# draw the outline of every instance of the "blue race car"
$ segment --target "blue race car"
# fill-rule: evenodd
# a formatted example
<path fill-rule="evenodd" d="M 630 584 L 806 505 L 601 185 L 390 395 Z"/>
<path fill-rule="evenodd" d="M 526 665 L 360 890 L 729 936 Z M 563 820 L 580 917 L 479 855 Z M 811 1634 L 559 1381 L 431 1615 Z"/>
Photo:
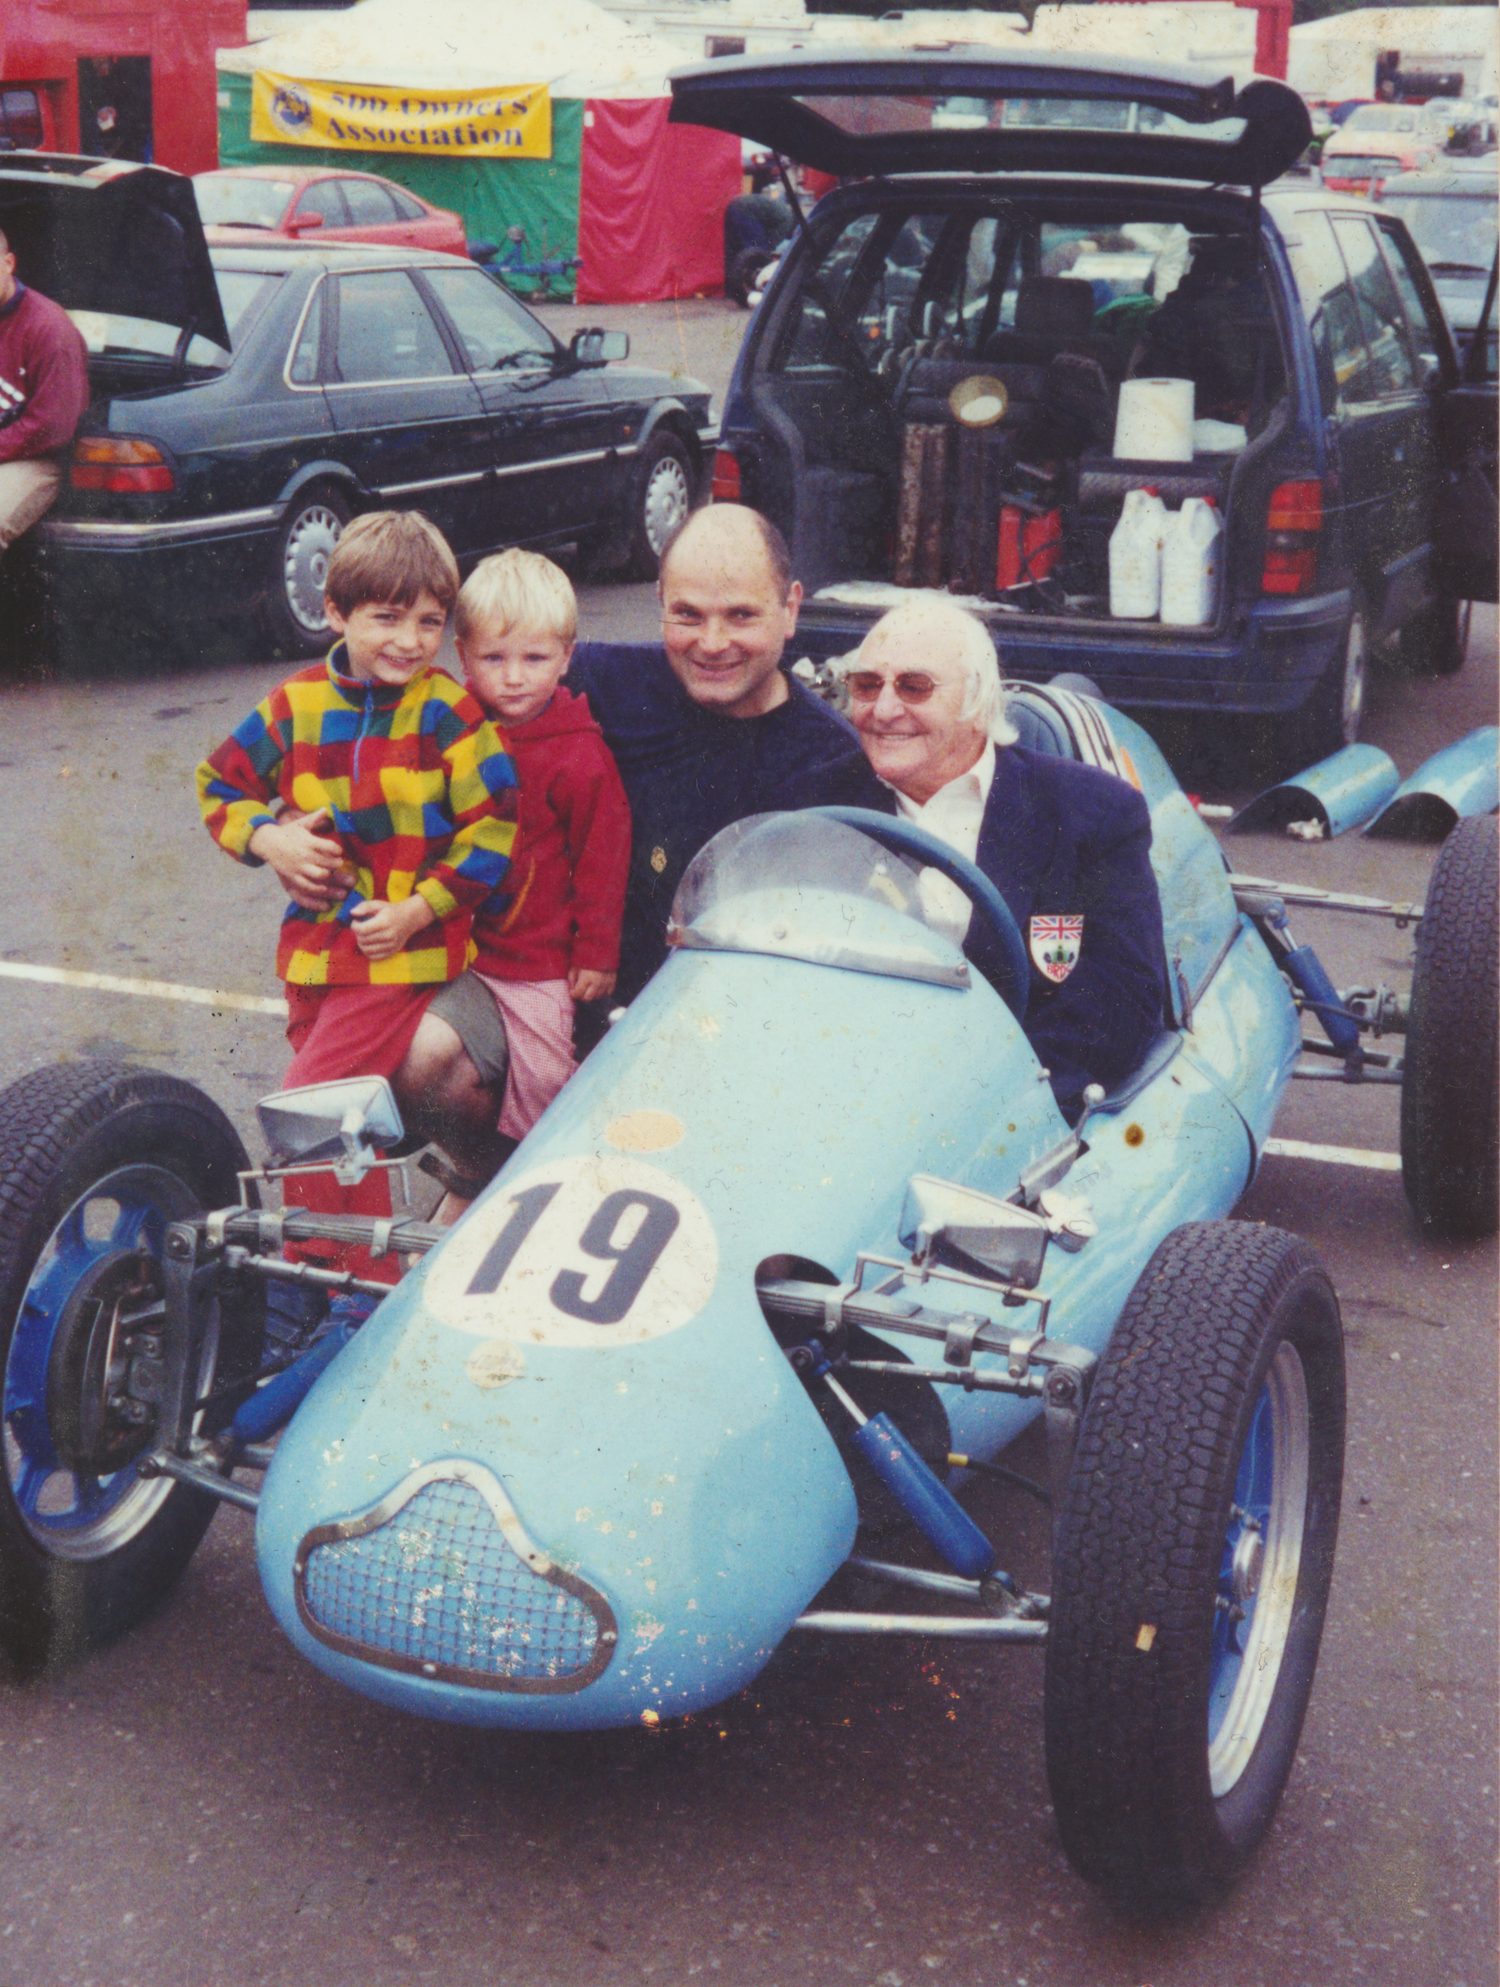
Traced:
<path fill-rule="evenodd" d="M 1488 815 L 1462 821 L 1439 855 L 1426 908 L 1301 895 L 1420 924 L 1413 992 L 1339 992 L 1287 928 L 1297 892 L 1230 878 L 1216 842 L 1141 729 L 1090 699 L 1056 689 L 1017 688 L 1011 706 L 1029 745 L 1088 758 L 1140 786 L 1151 807 L 1172 994 L 1160 1037 L 1131 1079 L 1066 1124 L 1021 1026 L 1028 962 L 1004 902 L 979 872 L 905 822 L 841 811 L 754 817 L 704 848 L 678 891 L 669 960 L 458 1227 L 262 1207 L 287 1165 L 327 1165 L 358 1179 L 401 1134 L 379 1079 L 282 1094 L 261 1106 L 276 1164 L 253 1169 L 225 1116 L 187 1082 L 95 1063 L 37 1070 L 0 1095 L 0 1351 L 5 1371 L 0 1516 L 0 1644 L 22 1670 L 62 1660 L 123 1630 L 171 1586 L 221 1500 L 254 1509 L 260 1574 L 277 1621 L 310 1663 L 378 1701 L 443 1720 L 549 1731 L 653 1723 L 721 1701 L 754 1679 L 788 1634 L 911 1635 L 1044 1644 L 1047 1765 L 1063 1843 L 1081 1874 L 1137 1914 L 1216 1897 L 1244 1867 L 1270 1822 L 1293 1758 L 1316 1664 L 1338 1528 L 1345 1408 L 1340 1310 L 1326 1271 L 1294 1235 L 1231 1220 L 1294 1072 L 1403 1081 L 1401 1136 L 1408 1191 L 1429 1232 L 1483 1232 L 1495 1225 L 1496 826 Z M 1048 1590 L 1027 1586 L 962 1503 L 964 1485 L 1039 1421 L 1053 1536 Z M 922 916 L 921 867 L 956 877 L 1009 962 L 992 985 Z M 294 1245 L 322 1238 L 394 1252 L 413 1265 L 393 1288 L 320 1266 Z M 383 1300 L 357 1330 L 266 1295 L 353 1287 Z"/>

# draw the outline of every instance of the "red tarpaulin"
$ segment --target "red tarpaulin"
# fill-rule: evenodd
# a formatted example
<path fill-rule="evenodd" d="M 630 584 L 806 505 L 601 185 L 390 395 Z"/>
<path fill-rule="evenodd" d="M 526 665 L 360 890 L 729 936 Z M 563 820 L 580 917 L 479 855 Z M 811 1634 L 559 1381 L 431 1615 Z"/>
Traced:
<path fill-rule="evenodd" d="M 580 177 L 577 296 L 578 302 L 640 302 L 723 290 L 723 214 L 728 201 L 742 190 L 741 146 L 738 137 L 696 126 L 668 124 L 669 98 L 591 99 L 587 101 Z"/>

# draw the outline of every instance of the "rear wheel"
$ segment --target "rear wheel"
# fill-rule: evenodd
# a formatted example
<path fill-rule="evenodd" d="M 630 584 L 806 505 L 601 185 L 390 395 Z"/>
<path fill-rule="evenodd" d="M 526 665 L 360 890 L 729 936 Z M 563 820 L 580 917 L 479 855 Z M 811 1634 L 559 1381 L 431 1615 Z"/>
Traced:
<path fill-rule="evenodd" d="M 686 448 L 675 436 L 659 432 L 648 445 L 632 480 L 630 500 L 630 568 L 635 577 L 648 580 L 656 578 L 663 547 L 686 520 L 692 505 L 693 485 L 691 465 Z"/>
<path fill-rule="evenodd" d="M 163 1255 L 168 1224 L 237 1199 L 235 1174 L 247 1164 L 243 1148 L 224 1114 L 192 1085 L 154 1072 L 96 1063 L 33 1071 L 0 1095 L 0 1371 L 3 1375 L 3 1466 L 0 1470 L 0 1652 L 24 1673 L 67 1659 L 115 1636 L 146 1612 L 178 1577 L 212 1516 L 216 1500 L 166 1479 L 142 1479 L 134 1465 L 159 1437 L 156 1406 L 165 1321 Z M 208 1344 L 193 1380 L 198 1389 L 254 1354 L 250 1346 Z"/>
<path fill-rule="evenodd" d="M 1500 834 L 1494 816 L 1475 816 L 1458 823 L 1438 854 L 1418 931 L 1401 1100 L 1402 1181 L 1419 1224 L 1434 1239 L 1493 1235 L 1500 1217 L 1500 1111 L 1496 1102 L 1500 1075 L 1500 910 Z"/>
<path fill-rule="evenodd" d="M 1472 608 L 1472 603 L 1455 599 L 1439 599 L 1406 622 L 1400 631 L 1400 659 L 1410 673 L 1440 676 L 1454 675 L 1462 668 L 1466 657 Z"/>
<path fill-rule="evenodd" d="M 1297 765 L 1308 765 L 1358 741 L 1368 689 L 1369 661 L 1368 623 L 1363 601 L 1356 595 L 1337 658 L 1316 687 L 1304 710 L 1287 729 L 1286 754 Z"/>
<path fill-rule="evenodd" d="M 1073 1865 L 1125 1912 L 1159 1916 L 1214 1899 L 1242 1872 L 1269 1826 L 1293 1760 L 1311 1688 L 1330 1584 L 1340 1500 L 1345 1407 L 1342 1335 L 1335 1292 L 1313 1252 L 1294 1236 L 1246 1223 L 1189 1224 L 1168 1236 L 1141 1275 L 1101 1362 L 1058 1525 L 1045 1687 L 1047 1767 L 1059 1829 Z"/>
<path fill-rule="evenodd" d="M 334 640 L 324 609 L 324 588 L 329 558 L 354 510 L 345 496 L 332 486 L 315 486 L 294 498 L 279 535 L 267 579 L 266 602 L 267 632 L 285 655 L 301 658 L 321 655 Z"/>

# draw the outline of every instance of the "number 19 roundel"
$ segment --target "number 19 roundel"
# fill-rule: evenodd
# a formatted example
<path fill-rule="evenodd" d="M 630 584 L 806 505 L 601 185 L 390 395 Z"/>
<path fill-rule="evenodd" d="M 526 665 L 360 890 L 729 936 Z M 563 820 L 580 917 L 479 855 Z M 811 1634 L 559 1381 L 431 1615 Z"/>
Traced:
<path fill-rule="evenodd" d="M 577 1154 L 508 1180 L 441 1249 L 425 1286 L 426 1307 L 452 1328 L 490 1339 L 594 1347 L 627 1344 L 670 1332 L 689 1322 L 708 1300 L 717 1274 L 717 1246 L 711 1222 L 700 1201 L 678 1181 L 638 1159 Z"/>

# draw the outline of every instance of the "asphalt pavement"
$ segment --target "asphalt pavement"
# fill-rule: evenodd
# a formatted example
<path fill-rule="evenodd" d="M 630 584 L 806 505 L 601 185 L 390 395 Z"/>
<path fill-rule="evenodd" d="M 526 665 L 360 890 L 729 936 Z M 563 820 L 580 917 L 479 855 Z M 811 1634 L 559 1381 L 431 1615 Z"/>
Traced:
<path fill-rule="evenodd" d="M 1437 1249 L 1419 1240 L 1393 1171 L 1273 1156 L 1238 1212 L 1307 1234 L 1326 1258 L 1344 1305 L 1351 1404 L 1345 1514 L 1322 1662 L 1300 1753 L 1278 1819 L 1253 1870 L 1225 1905 L 1185 1924 L 1147 1932 L 1114 1919 L 1068 1871 L 1053 1830 L 1041 1757 L 1040 1655 L 919 1643 L 788 1644 L 749 1691 L 716 1710 L 659 1730 L 541 1739 L 438 1727 L 354 1698 L 302 1664 L 274 1627 L 258 1592 L 249 1519 L 226 1509 L 169 1601 L 128 1639 L 68 1672 L 0 1694 L 0 1987 L 441 1983 L 441 1987 L 609 1987 L 625 1982 L 984 1987 L 1485 1987 L 1496 1980 L 1496 1279 L 1492 1244 Z M 118 1057 L 176 1071 L 206 1087 L 253 1142 L 253 1099 L 276 1085 L 286 1058 L 271 973 L 275 887 L 215 853 L 199 827 L 190 771 L 286 666 L 199 658 L 122 673 L 103 655 L 94 673 L 1 685 L 0 1082 L 55 1058 Z M 1476 610 L 1466 669 L 1446 682 L 1377 676 L 1365 732 L 1408 772 L 1435 747 L 1495 718 L 1496 612 Z M 1421 900 L 1434 850 L 1349 836 L 1325 844 L 1257 834 L 1232 845 L 1237 868 L 1385 897 Z M 625 323 L 640 359 L 670 355 L 721 389 L 744 319 L 730 305 L 547 312 L 563 335 L 582 322 Z M 1396 1147 L 1395 1092 L 1294 1084 L 1277 1135 L 1385 1155 Z M 1411 936 L 1383 923 L 1308 915 L 1296 928 L 1324 950 L 1335 980 L 1406 981 Z M 651 588 L 584 587 L 584 633 L 639 639 L 655 625 Z M 1008 1525 L 1016 1517 L 997 1490 L 976 1508 Z"/>

